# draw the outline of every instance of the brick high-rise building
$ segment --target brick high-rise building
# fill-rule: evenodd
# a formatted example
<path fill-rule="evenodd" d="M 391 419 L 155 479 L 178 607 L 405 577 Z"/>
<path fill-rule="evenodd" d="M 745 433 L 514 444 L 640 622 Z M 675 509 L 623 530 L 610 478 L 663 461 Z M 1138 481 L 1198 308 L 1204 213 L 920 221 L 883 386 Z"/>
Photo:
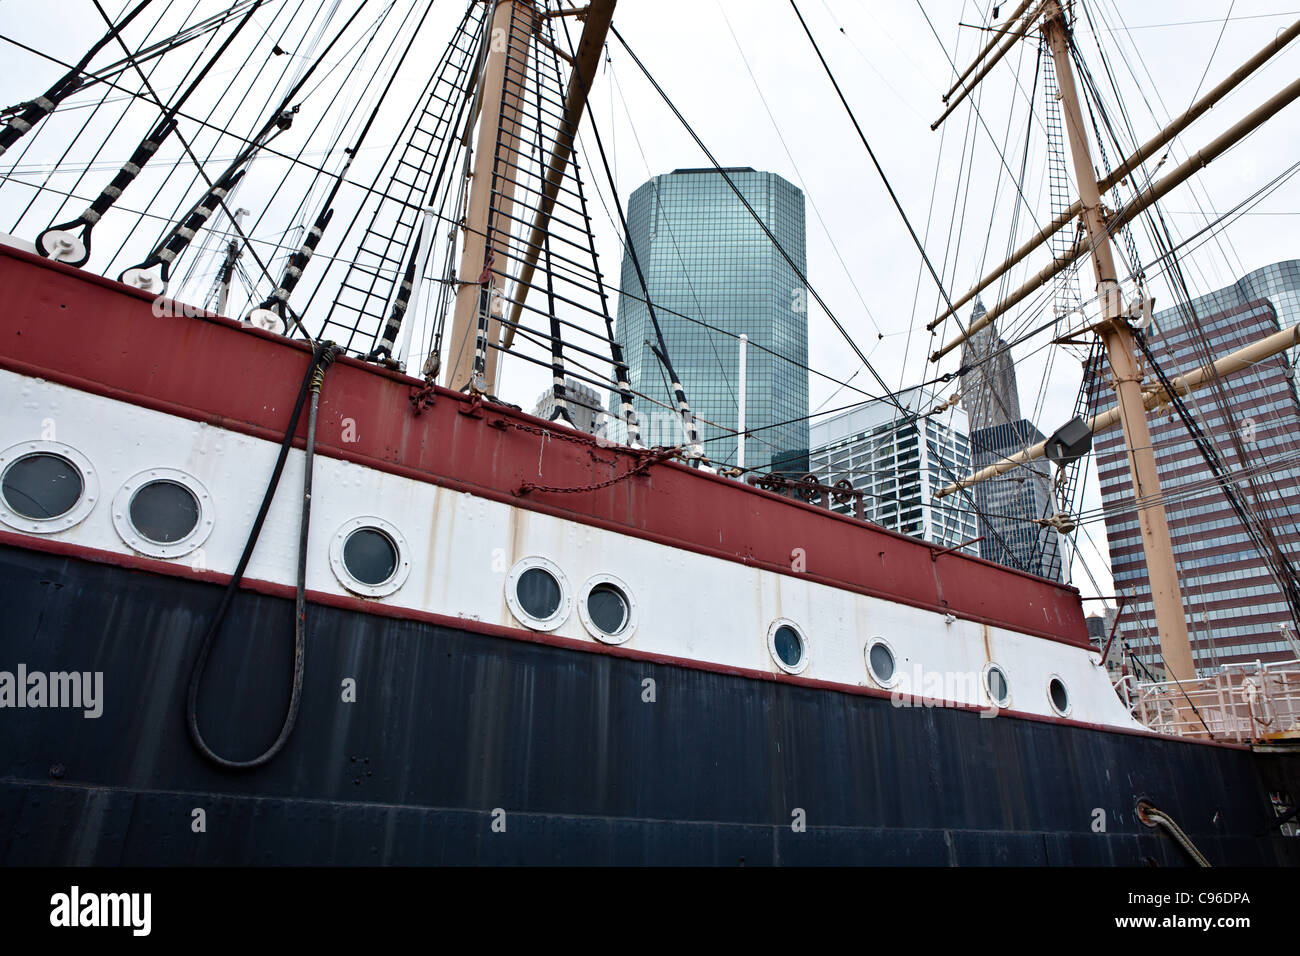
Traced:
<path fill-rule="evenodd" d="M 1203 672 L 1228 662 L 1288 659 L 1297 656 L 1288 604 L 1181 420 L 1171 410 L 1148 413 L 1196 667 Z M 1259 509 L 1291 563 L 1300 564 L 1300 416 L 1291 359 L 1280 354 L 1225 379 L 1226 399 L 1221 405 L 1208 386 L 1183 399 L 1202 428 L 1212 438 L 1250 505 Z M 1205 350 L 1216 359 L 1300 321 L 1300 260 L 1269 265 L 1193 302 L 1197 321 L 1187 322 L 1174 307 L 1157 313 L 1146 337 L 1154 355 L 1169 378 L 1205 364 Z M 1120 634 L 1147 664 L 1157 663 L 1159 643 L 1121 431 L 1117 426 L 1094 437 L 1116 593 L 1127 598 L 1120 616 Z M 1105 373 L 1099 411 L 1113 404 L 1113 391 Z M 1256 478 L 1256 496 L 1243 479 L 1248 473 Z M 1190 330 L 1199 326 L 1204 342 Z"/>

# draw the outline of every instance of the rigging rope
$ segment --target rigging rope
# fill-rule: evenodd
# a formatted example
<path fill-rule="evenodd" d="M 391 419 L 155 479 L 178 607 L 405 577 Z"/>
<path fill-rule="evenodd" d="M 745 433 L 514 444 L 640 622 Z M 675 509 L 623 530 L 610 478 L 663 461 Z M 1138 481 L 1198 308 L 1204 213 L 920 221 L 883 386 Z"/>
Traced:
<path fill-rule="evenodd" d="M 56 257 L 72 265 L 80 267 L 88 261 L 90 255 L 92 230 L 141 171 L 143 167 L 176 127 L 175 114 L 198 87 L 250 20 L 260 4 L 259 0 L 250 6 L 247 12 L 175 102 L 167 108 L 156 126 L 141 142 L 128 162 L 94 202 L 75 219 L 49 227 L 39 234 L 36 241 L 37 250 L 42 256 L 51 257 L 54 252 L 47 243 L 59 238 L 64 245 L 64 253 Z M 79 254 L 70 244 L 71 231 L 81 226 Z"/>
<path fill-rule="evenodd" d="M 42 95 L 20 106 L 0 133 L 0 157 L 38 123 L 56 109 L 63 99 L 82 88 L 86 81 L 82 71 L 102 48 L 119 37 L 121 33 L 153 0 L 141 0 L 121 22 L 115 24 L 109 20 L 109 29 L 72 68 Z"/>

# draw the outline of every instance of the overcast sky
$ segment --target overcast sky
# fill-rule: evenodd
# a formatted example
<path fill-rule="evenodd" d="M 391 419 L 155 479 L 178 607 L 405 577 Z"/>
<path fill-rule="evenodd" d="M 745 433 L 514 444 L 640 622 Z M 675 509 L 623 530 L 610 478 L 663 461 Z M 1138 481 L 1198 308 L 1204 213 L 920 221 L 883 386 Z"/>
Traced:
<path fill-rule="evenodd" d="M 937 374 L 926 356 L 935 343 L 924 327 L 938 312 L 940 295 L 787 0 L 621 0 L 614 22 L 721 163 L 778 172 L 807 194 L 808 278 L 891 388 L 912 385 Z M 917 0 L 799 0 L 799 5 L 894 189 L 954 299 L 1006 252 L 1018 203 L 997 150 L 1018 174 L 1029 119 L 1025 105 L 1035 78 L 1037 36 L 1016 46 L 978 92 L 979 117 L 963 104 L 936 133 L 930 130 L 953 78 L 951 58 L 962 68 L 988 36 L 973 25 L 988 23 L 991 4 L 948 0 Z M 1108 56 L 1136 137 L 1142 141 L 1300 16 L 1293 0 L 1182 0 L 1172 3 L 1090 0 L 1099 35 L 1079 16 L 1078 45 L 1115 108 L 1096 45 Z M 590 105 L 613 154 L 621 200 L 651 175 L 709 163 L 616 42 L 612 42 Z M 1293 105 L 1162 203 L 1176 236 L 1191 236 L 1211 217 L 1236 205 L 1296 161 L 1300 108 Z M 1300 187 L 1293 179 L 1183 261 L 1194 296 L 1221 287 L 1243 272 L 1300 255 L 1295 229 Z M 0 33 L 71 60 L 103 31 L 89 0 L 0 0 Z M 1022 410 L 1048 434 L 1071 416 L 1080 378 L 1078 358 L 1039 339 L 1016 347 Z M 1300 74 L 1300 46 L 1292 45 L 1179 138 L 1160 175 Z M 815 303 L 810 309 L 810 366 L 872 394 L 880 389 Z M 1050 217 L 1041 119 L 1032 124 L 1024 192 L 1029 207 L 1017 217 L 1014 246 Z M 0 101 L 13 104 L 41 92 L 57 70 L 8 44 L 0 46 Z M 1096 586 L 1077 565 L 1073 579 L 1084 595 L 1111 594 L 1103 525 L 1094 522 L 1078 540 Z M 529 408 L 546 383 L 546 372 L 517 362 L 505 370 L 504 396 Z M 813 377 L 810 408 L 843 406 L 863 396 Z M 620 247 L 616 231 L 601 214 L 596 225 L 605 272 L 617 278 Z M 1039 297 L 1034 310 L 1014 311 L 1006 320 L 1013 329 L 1039 324 L 1051 303 Z M 1050 260 L 1045 249 L 1011 274 L 1009 290 Z M 1152 285 L 1158 309 L 1174 303 L 1161 278 Z M 435 11 L 446 20 L 464 10 L 457 0 L 443 0 Z M 1100 506 L 1095 471 L 1090 473 L 1085 509 Z M 1086 268 L 1079 273 L 1085 299 L 1092 295 L 1093 278 Z M 1145 235 L 1134 232 L 1141 258 L 1152 256 Z M 940 373 L 957 368 L 957 353 L 937 365 Z M 1033 107 L 1042 116 L 1041 87 Z M 1018 5 L 1001 3 L 1003 18 Z"/>

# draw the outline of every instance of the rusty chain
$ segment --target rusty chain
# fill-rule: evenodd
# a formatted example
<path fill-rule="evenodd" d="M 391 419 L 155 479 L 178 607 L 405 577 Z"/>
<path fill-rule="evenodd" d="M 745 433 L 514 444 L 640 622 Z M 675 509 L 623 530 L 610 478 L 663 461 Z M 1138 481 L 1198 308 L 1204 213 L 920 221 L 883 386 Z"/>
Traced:
<path fill-rule="evenodd" d="M 551 493 L 580 493 L 596 491 L 613 485 L 645 472 L 653 465 L 680 455 L 683 446 L 649 449 L 636 449 L 635 454 L 638 460 L 636 464 L 622 473 L 606 480 L 579 486 L 565 487 L 544 485 L 533 482 L 524 482 L 514 491 L 518 497 L 533 491 L 539 491 Z M 521 430 L 554 435 L 546 430 L 524 425 L 514 425 Z"/>

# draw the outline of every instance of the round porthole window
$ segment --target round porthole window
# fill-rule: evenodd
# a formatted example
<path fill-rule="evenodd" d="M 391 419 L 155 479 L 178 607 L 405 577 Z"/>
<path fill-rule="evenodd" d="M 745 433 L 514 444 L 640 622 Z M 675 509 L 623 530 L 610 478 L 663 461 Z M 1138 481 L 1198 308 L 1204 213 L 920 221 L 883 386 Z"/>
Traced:
<path fill-rule="evenodd" d="M 806 639 L 796 624 L 788 619 L 776 619 L 769 629 L 768 636 L 769 653 L 779 668 L 789 674 L 798 674 L 806 668 L 809 659 Z"/>
<path fill-rule="evenodd" d="M 122 540 L 135 551 L 157 558 L 173 558 L 193 552 L 206 540 L 213 527 L 212 500 L 206 488 L 193 476 L 175 469 L 157 468 L 141 472 L 124 483 L 115 496 L 112 509 L 114 526 Z"/>
<path fill-rule="evenodd" d="M 991 663 L 984 667 L 984 685 L 986 693 L 990 701 L 999 708 L 1009 707 L 1010 699 L 1009 684 L 1004 672 L 998 665 Z"/>
<path fill-rule="evenodd" d="M 381 586 L 390 580 L 396 572 L 399 558 L 397 546 L 387 534 L 375 528 L 363 527 L 350 532 L 344 542 L 343 553 L 344 567 L 353 578 L 368 586 Z"/>
<path fill-rule="evenodd" d="M 865 655 L 867 668 L 870 676 L 877 685 L 883 688 L 890 688 L 896 683 L 898 678 L 895 655 L 892 648 L 887 641 L 881 638 L 874 638 L 868 644 Z"/>
<path fill-rule="evenodd" d="M 1061 717 L 1067 716 L 1070 710 L 1070 701 L 1066 686 L 1060 677 L 1053 675 L 1048 684 L 1048 697 L 1053 710 Z"/>
<path fill-rule="evenodd" d="M 636 626 L 635 606 L 629 589 L 623 581 L 611 575 L 602 574 L 591 577 L 584 585 L 583 598 L 577 606 L 584 626 L 591 635 L 603 643 L 622 644 L 631 637 Z"/>
<path fill-rule="evenodd" d="M 146 539 L 160 544 L 170 544 L 187 537 L 198 526 L 200 511 L 198 500 L 185 486 L 175 482 L 158 480 L 151 482 L 140 488 L 132 498 L 129 508 L 131 522 Z"/>
<path fill-rule="evenodd" d="M 89 513 L 98 497 L 98 483 L 95 473 L 86 457 L 66 444 L 50 441 L 29 441 L 12 446 L 0 454 L 0 522 L 19 530 L 40 534 L 54 533 L 75 526 Z"/>
<path fill-rule="evenodd" d="M 522 623 L 534 630 L 552 631 L 561 626 L 568 617 L 571 607 L 571 599 L 566 578 L 555 563 L 541 557 L 528 557 L 517 562 L 506 577 L 506 599 L 511 613 Z"/>
<path fill-rule="evenodd" d="M 369 597 L 379 597 L 392 594 L 403 585 L 410 571 L 409 550 L 403 537 L 394 525 L 378 517 L 358 517 L 346 522 L 336 533 L 331 543 L 331 565 L 336 577 L 345 588 L 354 593 Z"/>

